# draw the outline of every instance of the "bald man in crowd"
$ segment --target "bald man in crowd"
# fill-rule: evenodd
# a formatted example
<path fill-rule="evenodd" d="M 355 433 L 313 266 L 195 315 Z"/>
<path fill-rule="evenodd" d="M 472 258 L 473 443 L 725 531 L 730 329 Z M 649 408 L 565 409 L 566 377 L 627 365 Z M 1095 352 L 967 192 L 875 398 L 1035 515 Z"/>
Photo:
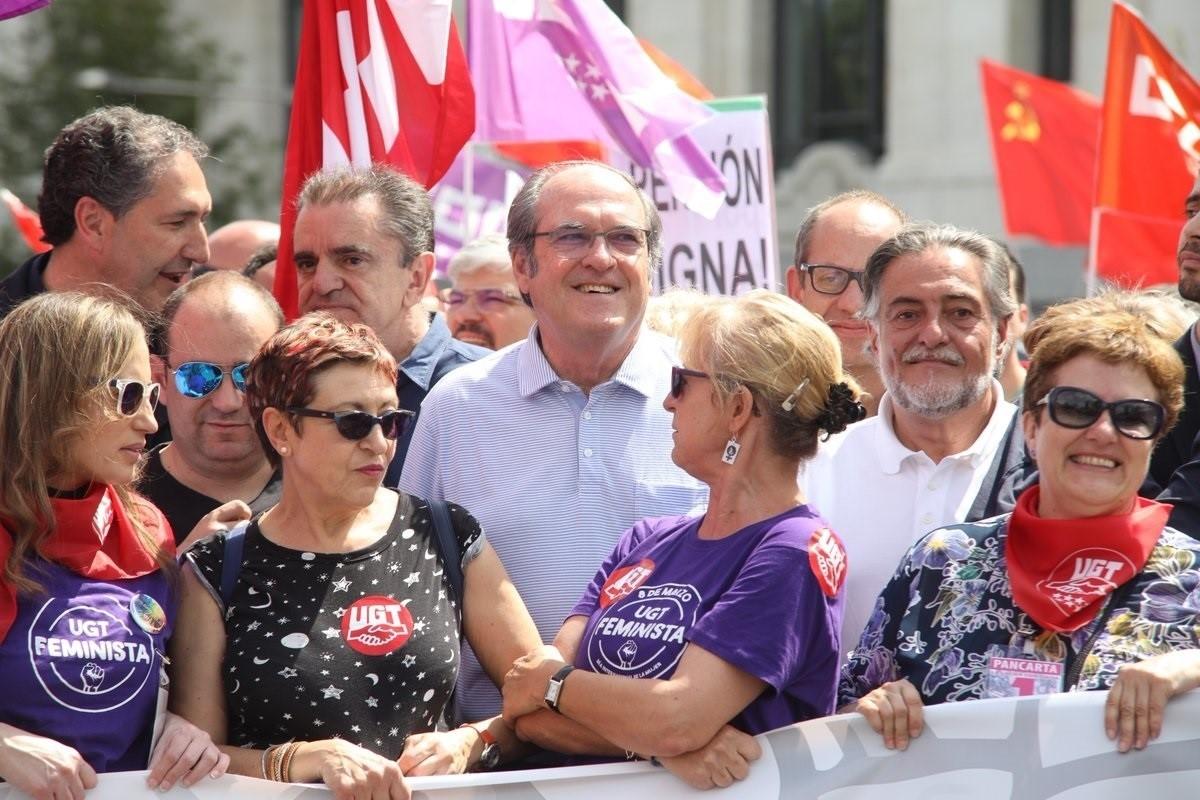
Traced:
<path fill-rule="evenodd" d="M 904 213 L 887 198 L 867 190 L 854 190 L 831 197 L 809 210 L 801 224 L 796 241 L 794 263 L 788 269 L 786 278 L 788 295 L 828 323 L 840 341 L 845 367 L 869 395 L 861 399 L 872 417 L 877 411 L 883 387 L 874 355 L 868 351 L 868 323 L 859 317 L 863 306 L 863 275 L 867 260 L 877 247 L 897 232 L 906 219 Z"/>
<path fill-rule="evenodd" d="M 282 477 L 269 465 L 253 426 L 245 397 L 245 365 L 283 323 L 283 313 L 271 294 L 250 279 L 234 271 L 215 271 L 188 282 L 169 297 L 163 309 L 164 355 L 153 359 L 154 380 L 162 386 L 162 398 L 174 440 L 150 450 L 139 490 L 163 511 L 181 544 L 203 516 L 230 500 L 244 501 L 254 513 L 277 503 Z"/>
<path fill-rule="evenodd" d="M 266 245 L 277 245 L 280 235 L 280 227 L 277 223 L 260 220 L 243 219 L 231 222 L 214 231 L 209 237 L 210 256 L 206 265 L 215 270 L 243 270 L 254 254 Z"/>

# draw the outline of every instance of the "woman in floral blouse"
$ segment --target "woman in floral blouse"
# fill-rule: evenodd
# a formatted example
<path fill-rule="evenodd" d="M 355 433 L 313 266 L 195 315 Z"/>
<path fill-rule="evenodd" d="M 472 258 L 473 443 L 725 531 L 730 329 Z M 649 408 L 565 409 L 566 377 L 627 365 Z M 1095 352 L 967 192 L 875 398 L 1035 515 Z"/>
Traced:
<path fill-rule="evenodd" d="M 1027 446 L 1039 469 L 1039 483 L 1022 494 L 1012 514 L 935 530 L 913 546 L 878 599 L 870 621 L 844 669 L 838 694 L 844 710 L 859 710 L 890 747 L 902 749 L 922 730 L 922 705 L 962 700 L 1083 690 L 1110 690 L 1104 726 L 1121 751 L 1143 747 L 1159 733 L 1167 699 L 1200 684 L 1200 543 L 1165 525 L 1171 506 L 1137 497 L 1154 445 L 1176 420 L 1182 403 L 1183 368 L 1176 352 L 1140 319 L 1115 307 L 1098 314 L 1093 306 L 1073 313 L 1070 304 L 1030 330 L 1025 341 L 1032 354 L 1023 403 L 1023 423 Z"/>

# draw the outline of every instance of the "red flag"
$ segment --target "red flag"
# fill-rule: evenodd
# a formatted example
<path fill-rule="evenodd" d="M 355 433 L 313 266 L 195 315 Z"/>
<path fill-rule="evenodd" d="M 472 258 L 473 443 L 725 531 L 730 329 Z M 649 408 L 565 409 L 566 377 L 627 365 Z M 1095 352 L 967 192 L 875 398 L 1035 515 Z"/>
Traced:
<path fill-rule="evenodd" d="M 1179 279 L 1175 255 L 1184 200 L 1190 192 L 1200 157 L 1200 87 L 1131 9 L 1116 1 L 1113 6 L 1104 101 L 1090 268 L 1103 278 L 1127 284 L 1175 283 Z"/>
<path fill-rule="evenodd" d="M 1064 83 L 1035 76 L 985 59 L 980 63 L 992 145 L 1007 232 L 1011 235 L 1031 235 L 1055 245 L 1086 245 L 1088 241 L 1100 120 L 1100 103 L 1095 98 Z"/>
<path fill-rule="evenodd" d="M 560 140 L 558 141 L 535 141 L 491 142 L 492 147 L 503 156 L 533 169 L 537 169 L 548 164 L 560 161 L 581 159 L 601 161 L 605 161 L 605 149 L 600 142 L 585 140 Z"/>
<path fill-rule="evenodd" d="M 17 229 L 28 246 L 36 253 L 41 253 L 50 250 L 52 246 L 42 241 L 43 231 L 38 213 L 30 209 L 15 195 L 7 189 L 0 189 L 0 198 L 8 208 Z"/>
<path fill-rule="evenodd" d="M 296 218 L 295 199 L 305 179 L 318 170 L 385 161 L 430 188 L 445 173 L 474 130 L 474 96 L 467 65 L 451 13 L 451 0 L 310 0 L 303 5 L 302 30 L 284 170 L 279 255 L 274 291 L 289 318 L 297 314 L 296 281 L 292 256 L 292 232 Z"/>

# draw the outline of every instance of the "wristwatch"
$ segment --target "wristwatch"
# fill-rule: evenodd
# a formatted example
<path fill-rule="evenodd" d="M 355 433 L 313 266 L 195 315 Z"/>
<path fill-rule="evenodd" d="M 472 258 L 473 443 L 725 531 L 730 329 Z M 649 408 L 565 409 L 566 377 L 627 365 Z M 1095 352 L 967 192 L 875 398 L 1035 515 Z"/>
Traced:
<path fill-rule="evenodd" d="M 566 678 L 571 672 L 575 670 L 575 666 L 567 665 L 558 670 L 549 680 L 547 688 L 544 697 L 544 701 L 548 707 L 558 713 L 562 713 L 558 707 L 559 701 L 562 691 L 564 682 Z"/>
<path fill-rule="evenodd" d="M 488 728 L 466 723 L 460 727 L 469 727 L 479 735 L 483 743 L 483 748 L 476 769 L 480 771 L 495 769 L 499 765 L 501 758 L 500 746 L 496 738 Z"/>

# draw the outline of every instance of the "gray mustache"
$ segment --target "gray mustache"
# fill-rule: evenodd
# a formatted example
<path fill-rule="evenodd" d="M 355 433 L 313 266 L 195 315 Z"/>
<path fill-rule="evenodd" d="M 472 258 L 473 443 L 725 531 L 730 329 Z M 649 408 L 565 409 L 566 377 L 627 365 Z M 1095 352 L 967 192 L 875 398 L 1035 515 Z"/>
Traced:
<path fill-rule="evenodd" d="M 901 360 L 906 364 L 911 364 L 923 361 L 936 361 L 955 366 L 961 366 L 965 364 L 965 358 L 949 345 L 931 349 L 925 348 L 919 345 L 911 348 L 904 353 Z"/>

